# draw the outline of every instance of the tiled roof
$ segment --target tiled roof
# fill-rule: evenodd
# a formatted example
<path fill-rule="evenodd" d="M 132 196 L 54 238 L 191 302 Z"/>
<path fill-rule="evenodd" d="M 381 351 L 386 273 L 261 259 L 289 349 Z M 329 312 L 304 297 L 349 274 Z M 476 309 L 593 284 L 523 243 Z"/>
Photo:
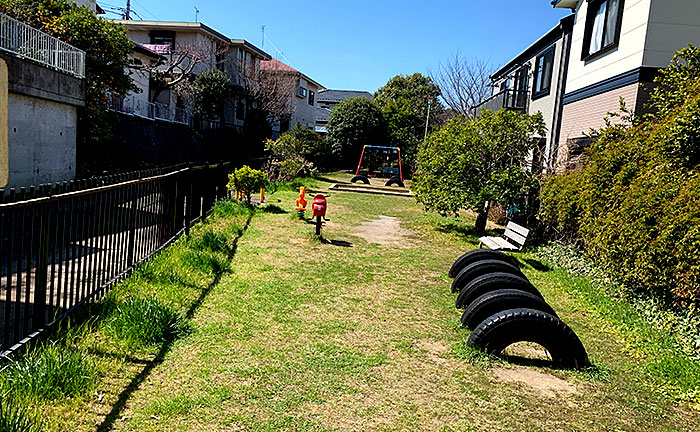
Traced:
<path fill-rule="evenodd" d="M 260 61 L 260 66 L 261 70 L 276 71 L 298 72 L 297 70 L 283 63 L 278 60 L 273 58 L 273 59 L 265 61 Z"/>
<path fill-rule="evenodd" d="M 318 102 L 340 102 L 346 99 L 356 97 L 363 97 L 368 99 L 372 99 L 372 94 L 366 91 L 337 90 L 327 89 L 329 90 L 323 90 L 318 92 L 317 98 Z"/>
<path fill-rule="evenodd" d="M 331 109 L 327 108 L 319 107 L 317 107 L 316 112 L 316 118 L 317 122 L 327 122 L 329 117 L 331 113 Z"/>

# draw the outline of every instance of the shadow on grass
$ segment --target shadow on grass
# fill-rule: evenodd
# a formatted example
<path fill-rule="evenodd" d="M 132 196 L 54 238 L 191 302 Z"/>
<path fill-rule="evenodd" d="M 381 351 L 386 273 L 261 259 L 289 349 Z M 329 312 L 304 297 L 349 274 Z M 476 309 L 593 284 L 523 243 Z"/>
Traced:
<path fill-rule="evenodd" d="M 153 360 L 149 361 L 141 372 L 133 378 L 126 388 L 121 393 L 110 411 L 106 416 L 104 420 L 96 429 L 97 432 L 104 432 L 112 430 L 115 423 L 119 418 L 132 394 L 136 391 L 156 367 L 163 363 L 164 359 L 171 349 L 177 339 L 164 343 Z M 191 319 L 196 311 L 202 304 L 211 291 L 220 283 L 222 276 L 226 273 L 225 269 L 218 272 L 212 282 L 201 292 L 199 296 L 192 304 L 187 311 L 185 315 L 187 319 Z M 237 250 L 237 245 L 239 240 L 247 230 L 253 217 L 253 212 L 248 217 L 243 228 L 235 238 L 227 256 L 228 263 L 232 260 Z"/>
<path fill-rule="evenodd" d="M 280 207 L 274 204 L 269 204 L 261 208 L 264 213 L 275 214 L 285 214 L 290 213 Z"/>
<path fill-rule="evenodd" d="M 473 226 L 458 222 L 452 221 L 440 221 L 437 226 L 437 231 L 450 234 L 454 234 L 471 244 L 478 245 L 480 235 L 478 234 Z M 484 235 L 496 235 L 493 232 L 487 231 Z"/>
<path fill-rule="evenodd" d="M 524 259 L 522 260 L 534 269 L 541 272 L 548 272 L 552 270 L 552 267 L 549 266 L 545 264 L 538 260 L 532 259 Z"/>
<path fill-rule="evenodd" d="M 345 247 L 350 248 L 354 247 L 353 243 L 347 241 L 333 240 L 329 240 L 322 237 L 321 237 L 320 241 L 324 244 L 327 244 L 340 247 Z"/>

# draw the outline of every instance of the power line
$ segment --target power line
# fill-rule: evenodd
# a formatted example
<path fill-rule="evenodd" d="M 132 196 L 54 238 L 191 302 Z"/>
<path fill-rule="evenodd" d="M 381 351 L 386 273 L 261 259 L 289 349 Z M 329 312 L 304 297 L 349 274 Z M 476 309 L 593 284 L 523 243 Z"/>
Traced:
<path fill-rule="evenodd" d="M 292 67 L 294 67 L 288 59 L 280 49 L 271 41 L 267 35 L 263 34 L 264 40 L 267 40 L 277 52 L 278 53 L 280 57 L 284 59 L 286 64 Z"/>

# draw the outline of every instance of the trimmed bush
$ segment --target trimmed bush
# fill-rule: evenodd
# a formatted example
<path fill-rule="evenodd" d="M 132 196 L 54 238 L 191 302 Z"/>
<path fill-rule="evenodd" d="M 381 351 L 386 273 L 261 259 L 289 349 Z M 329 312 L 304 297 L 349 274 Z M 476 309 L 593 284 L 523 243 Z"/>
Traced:
<path fill-rule="evenodd" d="M 697 304 L 700 299 L 700 208 L 700 85 L 700 50 L 691 47 L 679 52 L 671 65 L 657 81 L 658 86 L 654 93 L 652 106 L 656 112 L 643 118 L 614 125 L 608 123 L 588 152 L 588 160 L 582 170 L 551 177 L 544 182 L 540 218 L 565 238 L 581 238 L 587 254 L 606 270 L 626 285 L 685 305 Z M 632 120 L 623 105 L 623 119 Z"/>

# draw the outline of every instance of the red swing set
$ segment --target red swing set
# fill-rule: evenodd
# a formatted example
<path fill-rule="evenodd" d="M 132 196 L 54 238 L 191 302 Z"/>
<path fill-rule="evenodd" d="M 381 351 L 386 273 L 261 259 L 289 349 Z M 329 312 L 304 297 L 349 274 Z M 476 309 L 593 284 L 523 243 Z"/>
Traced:
<path fill-rule="evenodd" d="M 352 184 L 360 181 L 365 184 L 370 184 L 370 177 L 388 176 L 390 177 L 384 186 L 391 186 L 395 185 L 401 187 L 405 187 L 403 180 L 401 157 L 400 148 L 396 147 L 374 146 L 364 145 L 355 175 L 351 180 Z M 377 149 L 382 153 L 390 155 L 393 154 L 398 154 L 398 167 L 392 167 L 385 165 L 379 168 L 378 172 L 372 175 L 370 174 L 364 175 L 360 174 L 360 171 L 365 155 L 367 149 Z"/>

